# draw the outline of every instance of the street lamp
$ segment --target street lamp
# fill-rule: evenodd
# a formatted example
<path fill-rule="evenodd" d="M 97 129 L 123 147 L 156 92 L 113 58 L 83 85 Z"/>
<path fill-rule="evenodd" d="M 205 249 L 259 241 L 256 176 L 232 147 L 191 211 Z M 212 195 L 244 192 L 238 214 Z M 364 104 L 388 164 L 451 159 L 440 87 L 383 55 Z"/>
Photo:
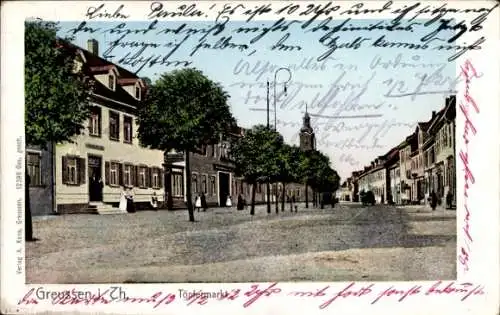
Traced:
<path fill-rule="evenodd" d="M 287 72 L 289 76 L 287 80 L 284 83 L 284 91 L 286 94 L 287 90 L 287 84 L 291 81 L 292 75 L 291 70 L 285 67 L 280 67 L 282 68 L 277 69 L 274 74 L 274 93 L 273 97 L 275 99 L 273 100 L 274 106 L 274 128 L 276 131 L 277 127 L 277 107 L 276 109 L 277 95 L 276 89 L 277 83 L 277 74 L 281 71 L 283 70 Z"/>
<path fill-rule="evenodd" d="M 284 82 L 284 91 L 286 94 L 287 90 L 287 89 L 286 85 L 291 81 L 292 75 L 291 70 L 285 67 L 280 67 L 282 68 L 277 69 L 274 74 L 274 80 L 273 84 L 274 92 L 273 98 L 274 108 L 274 129 L 276 132 L 277 128 L 277 109 L 276 105 L 277 101 L 277 94 L 276 90 L 277 82 L 277 74 L 281 71 L 286 71 L 289 75 L 288 79 Z M 268 128 L 269 126 L 269 80 L 267 83 L 267 116 Z M 278 214 L 278 190 L 277 192 L 278 187 L 277 184 L 274 185 L 275 189 L 275 195 L 276 211 Z M 268 213 L 269 211 L 271 209 L 268 209 Z M 284 198 L 284 196 L 281 197 Z"/>

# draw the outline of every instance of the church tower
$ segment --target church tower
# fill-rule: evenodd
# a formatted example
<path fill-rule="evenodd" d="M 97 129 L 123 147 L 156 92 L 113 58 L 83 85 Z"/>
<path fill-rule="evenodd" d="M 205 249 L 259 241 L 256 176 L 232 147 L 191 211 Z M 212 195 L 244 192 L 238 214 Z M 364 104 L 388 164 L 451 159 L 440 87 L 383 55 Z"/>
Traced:
<path fill-rule="evenodd" d="M 316 146 L 315 135 L 310 123 L 310 117 L 307 110 L 307 103 L 306 106 L 306 110 L 305 114 L 303 118 L 303 125 L 300 130 L 300 149 L 303 151 L 311 151 L 316 149 L 315 146 Z"/>

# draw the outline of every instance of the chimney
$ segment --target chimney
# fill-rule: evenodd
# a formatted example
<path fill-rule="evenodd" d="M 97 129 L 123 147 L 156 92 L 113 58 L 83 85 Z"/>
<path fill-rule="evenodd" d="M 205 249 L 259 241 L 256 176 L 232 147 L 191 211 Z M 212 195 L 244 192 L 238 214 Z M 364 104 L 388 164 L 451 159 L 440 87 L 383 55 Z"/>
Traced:
<path fill-rule="evenodd" d="M 99 56 L 99 54 L 98 41 L 95 39 L 89 39 L 87 42 L 87 50 L 91 52 L 93 54 L 97 56 Z"/>
<path fill-rule="evenodd" d="M 436 111 L 432 111 L 432 117 L 433 119 L 436 115 Z"/>

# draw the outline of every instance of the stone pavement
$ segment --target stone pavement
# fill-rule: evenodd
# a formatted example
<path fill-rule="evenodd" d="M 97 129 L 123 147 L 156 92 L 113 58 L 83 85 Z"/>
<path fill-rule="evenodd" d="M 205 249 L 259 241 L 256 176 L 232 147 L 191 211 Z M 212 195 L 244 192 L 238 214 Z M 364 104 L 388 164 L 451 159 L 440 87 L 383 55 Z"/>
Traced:
<path fill-rule="evenodd" d="M 276 215 L 274 205 L 271 214 L 267 214 L 265 205 L 257 206 L 255 216 L 249 216 L 249 208 L 239 212 L 232 208 L 215 208 L 194 214 L 197 222 L 188 222 L 187 211 L 149 211 L 123 215 L 77 215 L 57 216 L 51 220 L 34 220 L 34 234 L 40 241 L 26 244 L 27 282 L 34 283 L 164 282 L 188 282 L 297 281 L 400 280 L 452 279 L 456 276 L 456 221 L 452 216 L 440 217 L 433 214 L 411 212 L 394 207 L 384 206 L 365 207 L 341 204 L 333 208 L 317 209 L 300 207 L 298 213 L 291 213 L 288 208 Z"/>

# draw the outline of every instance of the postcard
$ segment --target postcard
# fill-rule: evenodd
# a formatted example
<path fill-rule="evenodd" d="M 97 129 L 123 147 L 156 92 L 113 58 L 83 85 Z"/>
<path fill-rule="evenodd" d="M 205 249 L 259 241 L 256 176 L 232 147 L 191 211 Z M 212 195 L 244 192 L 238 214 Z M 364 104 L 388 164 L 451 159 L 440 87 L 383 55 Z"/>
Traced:
<path fill-rule="evenodd" d="M 231 1 L 26 1 L 2 3 L 1 142 L 2 213 L 1 312 L 7 314 L 69 313 L 140 314 L 286 314 L 293 313 L 378 314 L 497 314 L 499 307 L 499 184 L 499 2 L 493 1 Z"/>

